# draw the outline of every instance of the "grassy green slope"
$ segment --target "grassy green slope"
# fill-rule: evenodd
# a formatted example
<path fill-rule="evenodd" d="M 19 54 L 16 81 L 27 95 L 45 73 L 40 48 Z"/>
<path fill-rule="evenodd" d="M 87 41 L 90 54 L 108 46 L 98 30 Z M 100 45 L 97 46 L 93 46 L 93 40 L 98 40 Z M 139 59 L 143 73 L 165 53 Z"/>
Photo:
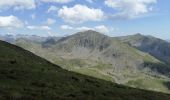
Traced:
<path fill-rule="evenodd" d="M 109 82 L 98 79 L 93 78 L 64 70 L 57 66 L 52 64 L 41 58 L 36 56 L 31 53 L 20 48 L 16 46 L 0 41 L 0 78 L 0 99 L 3 100 L 48 100 L 46 99 L 53 100 L 162 100 L 162 99 L 166 100 L 170 100 L 170 95 L 164 94 L 162 93 L 152 92 L 136 89 L 126 87 Z"/>

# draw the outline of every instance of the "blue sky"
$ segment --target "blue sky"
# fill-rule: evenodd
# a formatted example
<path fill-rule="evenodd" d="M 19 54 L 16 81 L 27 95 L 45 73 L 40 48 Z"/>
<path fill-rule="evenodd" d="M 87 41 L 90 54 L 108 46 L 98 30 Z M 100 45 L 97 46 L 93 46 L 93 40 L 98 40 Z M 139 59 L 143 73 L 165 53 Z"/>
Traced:
<path fill-rule="evenodd" d="M 98 31 L 111 36 L 117 36 L 128 35 L 137 33 L 141 33 L 147 35 L 152 35 L 164 39 L 170 39 L 170 0 L 0 0 L 0 34 L 25 34 L 29 35 L 52 36 L 64 36 L 72 34 L 79 31 L 89 30 L 89 29 Z"/>

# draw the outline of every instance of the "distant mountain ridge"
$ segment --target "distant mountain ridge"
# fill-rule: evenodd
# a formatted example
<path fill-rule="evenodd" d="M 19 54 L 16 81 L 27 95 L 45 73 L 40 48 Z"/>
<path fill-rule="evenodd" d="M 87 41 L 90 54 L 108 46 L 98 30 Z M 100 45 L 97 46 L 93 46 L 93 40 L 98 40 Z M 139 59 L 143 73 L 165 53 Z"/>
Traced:
<path fill-rule="evenodd" d="M 16 35 L 0 35 L 0 40 L 7 41 L 5 42 L 13 43 L 19 39 L 26 39 L 33 42 L 43 42 L 50 38 L 52 38 L 56 40 L 60 39 L 62 37 L 50 37 L 52 36 L 47 37 L 43 37 L 36 35 L 26 35 L 18 34 Z"/>
<path fill-rule="evenodd" d="M 166 42 L 168 41 L 163 40 L 150 36 L 145 36 L 138 34 L 135 35 L 122 37 L 119 38 L 122 40 L 122 41 L 128 43 L 128 44 L 137 48 L 142 51 L 147 52 L 158 59 L 166 63 L 170 64 L 170 43 Z"/>

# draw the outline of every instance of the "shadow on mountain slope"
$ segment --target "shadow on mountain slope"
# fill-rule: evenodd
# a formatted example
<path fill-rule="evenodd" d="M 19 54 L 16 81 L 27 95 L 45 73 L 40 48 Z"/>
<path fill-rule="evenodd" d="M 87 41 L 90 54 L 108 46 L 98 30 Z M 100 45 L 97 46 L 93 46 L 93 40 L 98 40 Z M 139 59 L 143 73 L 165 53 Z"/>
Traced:
<path fill-rule="evenodd" d="M 143 68 L 147 68 L 148 69 L 149 68 L 148 72 L 149 70 L 152 71 L 151 74 L 153 72 L 158 73 L 162 75 L 164 75 L 168 77 L 170 77 L 170 66 L 167 65 L 162 63 L 156 63 L 148 62 L 144 62 L 143 67 Z"/>
<path fill-rule="evenodd" d="M 170 91 L 170 81 L 166 82 L 164 82 L 164 84 Z"/>

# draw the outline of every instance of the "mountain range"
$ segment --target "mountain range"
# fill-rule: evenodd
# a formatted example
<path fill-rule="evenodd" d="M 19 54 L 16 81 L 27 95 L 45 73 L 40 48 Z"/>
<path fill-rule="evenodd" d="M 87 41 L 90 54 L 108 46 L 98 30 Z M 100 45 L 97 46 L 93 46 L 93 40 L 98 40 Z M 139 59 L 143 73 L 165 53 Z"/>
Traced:
<path fill-rule="evenodd" d="M 6 42 L 0 41 L 0 77 L 0 100 L 48 100 L 46 99 L 55 100 L 126 100 L 137 100 L 135 99 L 142 100 L 162 100 L 163 97 L 165 100 L 169 100 L 170 95 L 161 93 L 131 88 L 120 85 L 107 81 L 83 75 L 73 72 L 65 70 L 58 66 L 49 62 L 44 59 L 37 56 L 32 53 L 14 45 L 10 44 Z"/>
<path fill-rule="evenodd" d="M 16 39 L 12 43 L 25 49 L 49 61 L 54 64 L 56 64 L 67 70 L 90 76 L 108 81 L 133 87 L 138 88 L 157 91 L 168 93 L 170 93 L 169 87 L 170 67 L 170 53 L 169 48 L 170 50 L 170 44 L 163 40 L 150 36 L 146 36 L 139 34 L 129 36 L 119 37 L 110 37 L 103 34 L 95 31 L 89 30 L 90 31 L 79 32 L 75 34 L 65 37 L 61 38 L 53 37 L 49 37 L 45 39 L 40 40 L 31 38 L 32 39 L 22 37 Z"/>
<path fill-rule="evenodd" d="M 43 37 L 35 35 L 24 35 L 20 34 L 14 35 L 10 35 L 6 34 L 8 35 L 0 35 L 0 40 L 7 41 L 5 42 L 13 43 L 18 39 L 23 39 L 21 38 L 26 39 L 33 42 L 40 42 L 40 43 L 45 41 L 50 38 L 54 38 L 56 40 L 60 39 L 62 37 L 53 37 L 49 36 L 47 37 Z"/>

